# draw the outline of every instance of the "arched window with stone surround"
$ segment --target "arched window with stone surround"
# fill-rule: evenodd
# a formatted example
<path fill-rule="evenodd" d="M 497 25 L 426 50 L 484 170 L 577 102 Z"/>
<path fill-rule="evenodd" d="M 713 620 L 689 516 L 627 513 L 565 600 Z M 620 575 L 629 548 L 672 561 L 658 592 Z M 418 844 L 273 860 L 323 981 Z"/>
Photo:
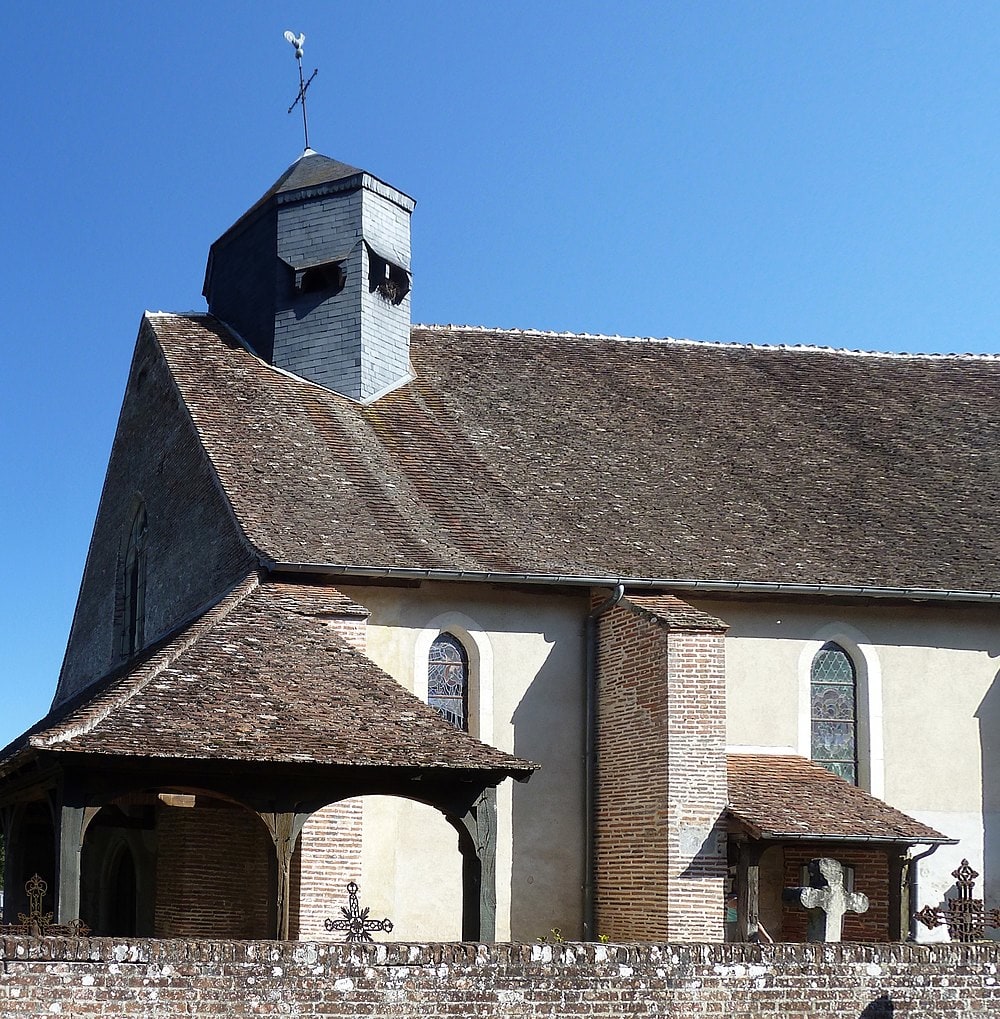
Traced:
<path fill-rule="evenodd" d="M 123 620 L 122 635 L 122 652 L 126 657 L 141 649 L 144 642 L 147 533 L 148 527 L 145 507 L 140 499 L 133 517 L 122 566 Z"/>
<path fill-rule="evenodd" d="M 817 653 L 812 663 L 810 673 L 811 728 L 811 759 L 853 784 L 858 783 L 857 675 L 854 663 L 848 654 L 840 645 L 831 642 L 824 645 Z"/>
<path fill-rule="evenodd" d="M 455 636 L 447 632 L 442 632 L 432 641 L 428 659 L 428 704 L 436 710 L 448 721 L 457 728 L 465 731 L 469 730 L 469 659 L 465 648 Z"/>

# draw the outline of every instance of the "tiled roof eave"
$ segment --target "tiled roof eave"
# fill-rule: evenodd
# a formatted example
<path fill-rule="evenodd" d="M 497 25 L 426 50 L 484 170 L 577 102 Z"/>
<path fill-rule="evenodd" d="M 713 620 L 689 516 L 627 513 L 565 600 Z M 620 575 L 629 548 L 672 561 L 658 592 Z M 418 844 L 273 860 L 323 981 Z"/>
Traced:
<path fill-rule="evenodd" d="M 525 781 L 540 767 L 536 764 L 514 758 L 507 764 L 493 763 L 485 764 L 453 763 L 443 760 L 403 764 L 392 760 L 334 759 L 323 760 L 306 755 L 299 757 L 255 752 L 244 757 L 228 753 L 212 754 L 158 753 L 154 746 L 142 751 L 131 749 L 93 751 L 73 745 L 43 745 L 28 741 L 5 765 L 28 760 L 29 755 L 45 755 L 47 759 L 58 758 L 68 761 L 78 759 L 92 762 L 96 757 L 118 760 L 128 759 L 151 762 L 158 766 L 180 763 L 186 765 L 199 764 L 214 767 L 223 761 L 232 767 L 277 766 L 291 770 L 298 768 L 344 771 L 389 771 L 400 775 L 412 773 L 437 775 L 460 779 L 464 776 L 479 778 L 485 775 L 513 778 L 518 781 Z"/>
<path fill-rule="evenodd" d="M 269 560 L 267 564 L 272 570 L 283 573 L 374 578 L 518 584 L 523 585 L 562 586 L 648 588 L 690 593 L 695 592 L 726 594 L 824 596 L 929 601 L 952 601 L 1000 603 L 1000 591 L 910 587 L 883 587 L 872 585 L 844 585 L 713 580 L 664 576 L 635 576 L 619 574 L 582 574 L 531 572 L 481 571 L 462 569 L 398 567 L 386 564 L 303 562 Z"/>
<path fill-rule="evenodd" d="M 733 819 L 746 828 L 753 839 L 764 841 L 787 842 L 795 841 L 867 844 L 871 843 L 888 845 L 895 844 L 913 845 L 918 844 L 955 845 L 959 840 L 943 836 L 890 834 L 884 835 L 860 834 L 848 834 L 819 830 L 805 832 L 762 829 L 746 816 L 741 814 L 730 806 L 726 811 Z"/>

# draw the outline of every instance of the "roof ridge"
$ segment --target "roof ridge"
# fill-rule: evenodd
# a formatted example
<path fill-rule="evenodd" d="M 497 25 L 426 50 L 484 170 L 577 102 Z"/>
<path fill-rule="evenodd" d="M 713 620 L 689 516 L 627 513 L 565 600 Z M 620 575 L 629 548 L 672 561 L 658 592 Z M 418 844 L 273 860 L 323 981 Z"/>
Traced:
<path fill-rule="evenodd" d="M 813 344 L 762 343 L 695 339 L 667 336 L 659 337 L 551 330 L 493 327 L 477 325 L 414 323 L 412 329 L 491 333 L 535 337 L 555 337 L 569 339 L 615 341 L 623 343 L 639 343 L 677 345 L 763 351 L 791 351 L 811 354 L 815 353 L 904 360 L 965 360 L 1000 361 L 1000 353 L 980 352 L 903 352 L 868 350 Z"/>
<path fill-rule="evenodd" d="M 44 736 L 40 734 L 31 737 L 30 745 L 44 749 L 86 733 L 95 728 L 111 714 L 138 694 L 165 669 L 169 667 L 202 637 L 213 629 L 261 586 L 260 574 L 255 570 L 231 588 L 221 599 L 186 626 L 182 626 L 175 637 L 134 671 L 127 673 L 119 685 L 97 693 L 94 699 L 104 698 L 105 702 L 98 711 L 88 714 L 77 723 L 57 725 Z M 89 699 L 76 710 L 84 712 L 94 701 Z"/>
<path fill-rule="evenodd" d="M 886 358 L 898 360 L 963 361 L 1000 362 L 1000 352 L 910 352 L 884 351 L 816 344 L 769 343 L 711 340 L 666 336 L 624 336 L 619 334 L 550 330 L 513 327 L 497 327 L 451 323 L 412 323 L 411 330 L 435 330 L 457 332 L 495 333 L 531 337 L 551 337 L 569 339 L 615 341 L 623 343 L 641 343 L 763 351 L 787 351 L 814 354 L 832 354 L 866 358 Z M 145 310 L 146 316 L 212 318 L 209 312 L 196 310 L 177 312 Z"/>

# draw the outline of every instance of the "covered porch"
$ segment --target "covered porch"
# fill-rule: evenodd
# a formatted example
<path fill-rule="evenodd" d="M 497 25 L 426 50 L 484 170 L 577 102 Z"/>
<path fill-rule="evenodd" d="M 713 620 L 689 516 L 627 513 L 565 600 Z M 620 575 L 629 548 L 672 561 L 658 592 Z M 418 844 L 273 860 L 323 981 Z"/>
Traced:
<path fill-rule="evenodd" d="M 847 912 L 843 919 L 843 941 L 890 942 L 906 940 L 909 929 L 911 883 L 914 879 L 911 853 L 914 846 L 949 844 L 956 842 L 806 759 L 789 755 L 729 754 L 728 761 L 730 803 L 727 810 L 729 882 L 727 901 L 726 939 L 732 941 L 807 941 L 807 913 L 787 891 L 809 884 L 808 864 L 812 859 L 829 858 L 841 863 L 846 894 L 860 893 L 869 899 L 865 912 Z"/>
<path fill-rule="evenodd" d="M 48 884 L 48 909 L 59 923 L 81 918 L 98 934 L 286 939 L 295 935 L 306 902 L 335 916 L 346 900 L 345 882 L 359 872 L 358 818 L 336 807 L 366 797 L 391 797 L 426 805 L 452 829 L 460 876 L 460 902 L 441 906 L 459 912 L 462 939 L 493 941 L 496 925 L 497 785 L 508 777 L 525 780 L 534 766 L 460 732 L 377 667 L 330 626 L 346 600 L 333 588 L 249 582 L 231 599 L 132 665 L 45 718 L 0 754 L 0 826 L 7 849 L 3 879 L 5 922 L 26 909 L 24 882 L 37 871 Z M 323 825 L 323 838 L 302 839 L 308 825 Z M 321 881 L 311 853 L 324 853 Z"/>

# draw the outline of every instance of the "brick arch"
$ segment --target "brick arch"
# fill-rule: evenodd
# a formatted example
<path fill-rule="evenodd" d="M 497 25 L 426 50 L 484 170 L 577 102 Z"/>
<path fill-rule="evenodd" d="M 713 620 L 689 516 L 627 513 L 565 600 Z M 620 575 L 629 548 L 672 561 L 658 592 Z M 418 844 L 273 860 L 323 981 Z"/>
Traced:
<path fill-rule="evenodd" d="M 291 863 L 290 937 L 305 940 L 342 940 L 344 935 L 325 931 L 324 919 L 338 916 L 347 902 L 346 884 L 352 880 L 360 886 L 361 905 L 370 907 L 374 916 L 388 916 L 396 924 L 391 939 L 473 940 L 479 938 L 482 866 L 466 821 L 426 797 L 372 794 L 338 798 L 313 812 L 303 826 Z"/>
<path fill-rule="evenodd" d="M 157 862 L 155 887 L 154 936 L 251 939 L 273 937 L 274 848 L 266 826 L 257 813 L 225 797 L 194 794 L 192 804 L 180 799 L 158 805 L 156 821 Z"/>

